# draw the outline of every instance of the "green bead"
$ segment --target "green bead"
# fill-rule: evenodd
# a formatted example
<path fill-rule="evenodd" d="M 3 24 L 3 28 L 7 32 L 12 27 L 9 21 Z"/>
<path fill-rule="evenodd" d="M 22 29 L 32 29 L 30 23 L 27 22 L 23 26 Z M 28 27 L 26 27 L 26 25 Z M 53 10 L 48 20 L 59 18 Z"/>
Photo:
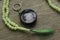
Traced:
<path fill-rule="evenodd" d="M 50 7 L 59 12 L 60 12 L 60 8 L 52 3 L 52 0 L 47 0 Z"/>

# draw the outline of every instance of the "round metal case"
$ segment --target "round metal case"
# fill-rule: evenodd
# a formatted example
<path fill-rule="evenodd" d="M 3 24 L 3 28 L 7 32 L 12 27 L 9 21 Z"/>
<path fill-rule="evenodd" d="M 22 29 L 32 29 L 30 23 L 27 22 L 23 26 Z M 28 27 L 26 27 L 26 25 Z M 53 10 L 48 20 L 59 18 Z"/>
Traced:
<path fill-rule="evenodd" d="M 20 14 L 20 18 L 21 22 L 25 25 L 30 26 L 35 24 L 37 20 L 37 15 L 35 11 L 31 9 L 27 9 L 23 10 Z"/>

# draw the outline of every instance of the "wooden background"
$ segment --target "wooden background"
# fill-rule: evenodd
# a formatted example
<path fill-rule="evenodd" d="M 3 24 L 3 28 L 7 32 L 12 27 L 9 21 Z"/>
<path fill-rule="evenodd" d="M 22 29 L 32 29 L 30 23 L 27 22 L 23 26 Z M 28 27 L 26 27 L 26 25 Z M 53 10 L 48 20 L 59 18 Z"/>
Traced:
<path fill-rule="evenodd" d="M 26 8 L 34 9 L 36 11 L 38 19 L 37 22 L 36 26 L 33 28 L 31 29 L 42 29 L 51 28 L 55 30 L 55 33 L 54 34 L 49 36 L 45 36 L 33 35 L 28 33 L 24 33 L 20 31 L 12 31 L 8 29 L 2 20 L 2 6 L 3 0 L 0 0 L 0 40 L 60 40 L 60 14 L 59 14 L 51 8 L 49 7 L 46 1 L 46 0 L 10 0 L 10 6 L 9 4 L 10 10 L 10 14 L 9 18 L 13 21 L 17 23 L 19 26 L 20 24 L 19 13 L 14 11 L 12 8 L 14 3 L 20 3 L 22 1 L 22 9 L 20 10 L 28 9 Z M 52 0 L 52 1 L 55 5 L 59 7 L 60 6 L 60 2 L 59 2 L 56 0 Z"/>

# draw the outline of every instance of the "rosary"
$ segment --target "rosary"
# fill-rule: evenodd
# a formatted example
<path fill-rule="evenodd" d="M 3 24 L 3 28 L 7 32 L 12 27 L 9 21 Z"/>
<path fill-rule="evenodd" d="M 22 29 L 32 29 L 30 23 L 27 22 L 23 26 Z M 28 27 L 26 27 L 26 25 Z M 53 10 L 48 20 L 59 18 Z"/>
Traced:
<path fill-rule="evenodd" d="M 21 30 L 27 32 L 34 32 L 32 33 L 36 34 L 34 33 L 43 35 L 50 34 L 51 34 L 55 32 L 53 29 L 42 29 L 38 30 L 37 28 L 37 30 L 33 29 L 29 29 L 21 26 L 19 26 L 15 23 L 9 19 L 9 1 L 11 0 L 4 0 L 3 2 L 3 6 L 2 10 L 3 14 L 2 18 L 4 22 L 8 27 L 9 28 L 12 30 Z M 22 11 L 22 13 L 20 13 L 20 17 L 21 21 L 24 25 L 33 25 L 33 23 L 35 23 L 37 19 L 37 17 L 36 12 L 30 9 L 25 9 L 27 10 Z M 47 0 L 48 3 L 50 7 L 51 7 L 59 12 L 60 12 L 60 8 L 56 6 L 53 4 L 52 5 L 52 0 Z"/>

